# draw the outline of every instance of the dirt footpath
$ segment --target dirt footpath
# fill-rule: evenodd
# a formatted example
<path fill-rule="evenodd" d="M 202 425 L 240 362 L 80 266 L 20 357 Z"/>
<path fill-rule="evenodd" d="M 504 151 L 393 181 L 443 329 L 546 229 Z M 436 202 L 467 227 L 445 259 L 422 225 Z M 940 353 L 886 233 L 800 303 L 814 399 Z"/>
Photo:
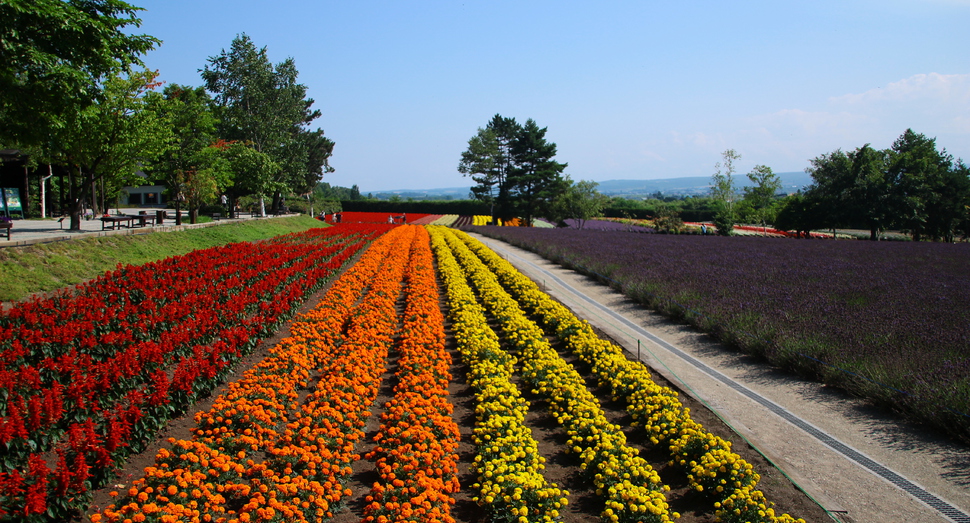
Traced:
<path fill-rule="evenodd" d="M 897 522 L 942 523 L 950 521 L 970 521 L 958 512 L 970 513 L 970 448 L 924 433 L 920 427 L 899 421 L 857 399 L 817 383 L 801 380 L 729 349 L 708 336 L 645 309 L 610 288 L 576 272 L 565 269 L 534 254 L 492 239 L 476 236 L 543 287 L 545 291 L 571 308 L 575 313 L 608 334 L 632 354 L 636 354 L 655 371 L 711 407 L 742 436 L 780 467 L 791 479 L 842 522 Z M 823 432 L 956 508 L 958 513 L 950 518 L 835 450 L 812 435 L 707 374 L 582 298 L 581 294 L 609 308 L 654 335 L 774 403 Z"/>

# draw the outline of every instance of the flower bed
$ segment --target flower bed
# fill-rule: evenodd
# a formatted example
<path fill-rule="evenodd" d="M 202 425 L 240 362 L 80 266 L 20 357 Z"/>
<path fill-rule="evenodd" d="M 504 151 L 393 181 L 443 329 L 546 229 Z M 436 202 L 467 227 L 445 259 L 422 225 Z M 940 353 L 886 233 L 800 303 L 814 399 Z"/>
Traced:
<path fill-rule="evenodd" d="M 681 405 L 674 391 L 654 384 L 646 368 L 639 362 L 628 360 L 618 346 L 598 338 L 587 323 L 580 321 L 570 311 L 541 292 L 535 284 L 479 242 L 461 233 L 457 233 L 477 257 L 468 256 L 468 266 L 476 266 L 484 261 L 482 278 L 486 281 L 497 277 L 494 284 L 486 283 L 481 286 L 500 296 L 504 291 L 494 290 L 504 285 L 518 302 L 507 306 L 523 327 L 513 337 L 525 353 L 532 353 L 523 371 L 534 387 L 543 388 L 555 399 L 572 406 L 580 400 L 561 400 L 557 396 L 584 390 L 581 380 L 570 379 L 570 372 L 559 364 L 560 372 L 550 373 L 544 369 L 557 368 L 553 362 L 559 357 L 544 343 L 542 330 L 523 335 L 533 328 L 514 311 L 520 302 L 531 313 L 535 314 L 583 360 L 590 365 L 599 381 L 609 386 L 615 397 L 627 399 L 628 410 L 645 429 L 653 445 L 668 444 L 671 452 L 671 465 L 681 466 L 694 490 L 705 492 L 719 521 L 794 522 L 794 518 L 786 514 L 777 517 L 762 493 L 754 488 L 761 477 L 739 456 L 732 452 L 730 443 L 708 432 L 690 418 L 689 411 Z M 594 453 L 584 448 L 584 460 L 606 470 L 632 474 L 631 469 L 637 470 L 635 456 L 625 455 L 625 462 L 615 458 L 611 461 L 597 463 Z M 657 498 L 650 507 L 659 510 L 666 504 Z M 645 469 L 652 481 L 659 482 L 659 476 Z M 633 522 L 638 517 L 635 511 L 625 517 Z M 543 370 L 543 359 L 549 362 Z M 540 370 L 529 371 L 530 366 Z M 618 512 L 622 507 L 613 505 Z"/>
<path fill-rule="evenodd" d="M 769 360 L 779 366 L 846 389 L 964 441 L 970 441 L 970 283 L 965 268 L 970 265 L 970 251 L 963 245 L 904 242 L 795 242 L 740 238 L 640 235 L 594 231 L 479 228 L 476 232 L 505 240 L 567 266 L 601 278 L 635 300 L 717 335 L 721 340 Z"/>
<path fill-rule="evenodd" d="M 502 327 L 506 339 L 519 353 L 522 364 L 521 373 L 534 393 L 549 402 L 552 413 L 570 438 L 566 446 L 582 460 L 582 469 L 595 486 L 604 503 L 602 518 L 615 522 L 669 522 L 680 515 L 670 512 L 664 493 L 668 490 L 652 467 L 628 445 L 621 428 L 607 421 L 595 397 L 588 391 L 581 376 L 552 349 L 541 329 L 527 318 L 516 301 L 504 291 L 495 276 L 455 234 L 451 233 L 448 243 L 463 269 L 490 312 Z"/>
<path fill-rule="evenodd" d="M 451 415 L 454 409 L 448 399 L 450 355 L 445 351 L 444 319 L 438 306 L 438 292 L 427 230 L 415 227 L 405 293 L 407 297 L 401 338 L 396 348 L 400 355 L 393 398 L 384 406 L 380 429 L 374 439 L 377 445 L 365 458 L 375 460 L 381 481 L 374 484 L 364 510 L 364 522 L 399 521 L 452 522 L 451 509 L 455 502 L 451 495 L 459 491 L 457 453 L 459 430 Z"/>
<path fill-rule="evenodd" d="M 306 295 L 319 286 L 378 231 L 349 227 L 311 230 L 259 243 L 243 243 L 203 250 L 137 267 L 122 267 L 72 291 L 19 304 L 0 318 L 0 384 L 4 414 L 0 422 L 0 443 L 3 453 L 0 487 L 0 513 L 28 516 L 47 513 L 61 519 L 86 504 L 89 490 L 106 482 L 117 464 L 142 447 L 166 421 L 218 384 L 233 363 L 288 316 Z M 55 456 L 53 471 L 45 461 L 44 454 Z"/>
<path fill-rule="evenodd" d="M 554 520 L 559 516 L 559 509 L 566 505 L 568 493 L 547 482 L 542 474 L 544 459 L 538 454 L 538 445 L 525 421 L 528 404 L 511 381 L 515 359 L 501 349 L 498 337 L 488 325 L 484 310 L 477 301 L 450 249 L 441 228 L 431 228 L 432 243 L 438 263 L 438 270 L 446 286 L 452 326 L 462 358 L 470 368 L 469 381 L 476 397 L 476 417 L 473 438 L 477 451 L 473 466 L 478 482 L 471 487 L 478 493 L 473 499 L 482 506 L 493 521 Z"/>
<path fill-rule="evenodd" d="M 380 238 L 348 273 L 341 277 L 314 310 L 295 321 L 290 336 L 272 350 L 272 355 L 250 371 L 213 405 L 209 412 L 196 415 L 197 427 L 192 441 L 172 441 L 172 449 L 162 449 L 156 458 L 157 464 L 113 505 L 91 519 L 95 521 L 121 521 L 159 515 L 218 521 L 221 517 L 242 521 L 278 520 L 293 521 L 321 521 L 330 517 L 349 493 L 343 484 L 358 456 L 354 450 L 379 389 L 387 355 L 398 322 L 395 305 L 407 263 L 414 227 L 401 227 Z M 302 405 L 295 401 L 298 390 L 308 387 L 312 380 L 318 383 Z"/>

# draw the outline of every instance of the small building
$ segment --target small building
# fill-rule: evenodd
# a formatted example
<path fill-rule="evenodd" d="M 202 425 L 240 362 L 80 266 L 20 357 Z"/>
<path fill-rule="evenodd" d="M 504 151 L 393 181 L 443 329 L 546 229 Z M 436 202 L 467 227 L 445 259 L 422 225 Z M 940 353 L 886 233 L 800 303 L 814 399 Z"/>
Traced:
<path fill-rule="evenodd" d="M 167 202 L 164 194 L 166 187 L 163 185 L 150 185 L 146 183 L 145 185 L 131 186 L 127 186 L 122 189 L 119 204 L 142 208 L 167 208 Z M 136 173 L 141 178 L 145 179 L 146 175 L 140 171 Z"/>

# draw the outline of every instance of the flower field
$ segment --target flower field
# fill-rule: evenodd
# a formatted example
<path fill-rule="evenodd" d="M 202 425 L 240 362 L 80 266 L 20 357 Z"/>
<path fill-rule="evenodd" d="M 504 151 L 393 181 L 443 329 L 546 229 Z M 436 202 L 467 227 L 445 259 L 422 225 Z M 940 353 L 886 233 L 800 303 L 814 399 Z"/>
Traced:
<path fill-rule="evenodd" d="M 656 471 L 628 445 L 622 428 L 608 422 L 576 369 L 567 364 L 551 346 L 542 328 L 530 320 L 528 314 L 541 318 L 542 323 L 592 368 L 600 384 L 607 384 L 615 396 L 628 399 L 627 409 L 645 430 L 644 438 L 670 449 L 670 466 L 683 469 L 693 490 L 704 493 L 719 522 L 797 521 L 787 514 L 777 516 L 762 492 L 756 489 L 760 476 L 739 456 L 731 451 L 731 443 L 711 434 L 693 420 L 672 390 L 655 385 L 643 364 L 628 360 L 617 345 L 597 338 L 589 326 L 539 290 L 535 283 L 529 280 L 479 242 L 461 233 L 438 229 L 456 262 L 449 261 L 444 247 L 438 247 L 440 270 L 444 273 L 452 263 L 472 284 L 485 307 L 501 327 L 503 338 L 520 361 L 519 371 L 533 393 L 545 400 L 570 439 L 567 445 L 603 502 L 602 520 L 616 522 L 669 522 L 681 516 L 670 511 L 665 493 L 670 490 Z M 491 338 L 482 328 L 477 329 L 486 339 Z"/>
<path fill-rule="evenodd" d="M 229 367 L 296 310 L 300 298 L 322 284 L 368 243 L 360 258 L 333 281 L 317 305 L 290 321 L 288 334 L 193 417 L 191 437 L 168 439 L 133 484 L 113 493 L 113 504 L 90 514 L 90 522 L 300 522 L 483 521 L 510 522 L 599 520 L 610 522 L 724 521 L 795 522 L 794 517 L 777 513 L 759 486 L 761 476 L 729 443 L 694 420 L 675 392 L 654 382 L 645 366 L 630 359 L 476 240 L 444 226 L 343 224 L 255 244 L 238 244 L 138 267 L 124 267 L 72 292 L 19 305 L 1 318 L 4 375 L 3 470 L 0 479 L 0 521 L 63 521 L 86 511 L 91 490 L 110 485 L 117 466 L 151 440 L 160 428 L 226 380 Z M 470 410 L 455 414 L 453 364 L 463 367 Z M 536 408 L 543 409 L 560 444 L 553 454 L 534 424 Z M 468 452 L 458 453 L 463 429 L 469 436 Z M 459 497 L 478 508 L 458 511 Z M 633 428 L 614 423 L 618 416 L 633 420 Z M 671 506 L 689 508 L 691 515 L 682 517 Z M 556 458 L 555 475 L 546 468 L 549 457 Z M 577 505 L 572 488 L 584 491 Z"/>
<path fill-rule="evenodd" d="M 228 368 L 267 334 L 274 331 L 302 299 L 321 284 L 381 230 L 348 227 L 340 229 L 319 229 L 280 237 L 268 242 L 233 244 L 139 266 L 122 267 L 76 289 L 18 304 L 0 318 L 0 444 L 3 451 L 0 473 L 0 514 L 49 515 L 62 519 L 86 503 L 90 489 L 104 485 L 118 462 L 153 438 L 157 430 L 224 379 Z"/>
<path fill-rule="evenodd" d="M 627 234 L 622 232 L 483 228 L 476 231 L 509 241 L 560 263 L 609 280 L 613 286 L 642 303 L 689 322 L 749 352 L 762 356 L 780 366 L 837 385 L 964 441 L 970 441 L 970 280 L 965 269 L 970 265 L 970 252 L 965 245 L 869 242 L 794 242 L 760 239 Z"/>

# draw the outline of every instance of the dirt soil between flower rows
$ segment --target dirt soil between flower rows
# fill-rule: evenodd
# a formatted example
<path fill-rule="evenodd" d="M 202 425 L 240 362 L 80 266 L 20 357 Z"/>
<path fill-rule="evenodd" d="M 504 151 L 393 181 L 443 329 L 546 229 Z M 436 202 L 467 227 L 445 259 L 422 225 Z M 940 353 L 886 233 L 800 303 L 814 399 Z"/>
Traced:
<path fill-rule="evenodd" d="M 930 490 L 965 510 L 970 507 L 970 449 L 925 434 L 839 392 L 781 374 L 762 363 L 731 351 L 704 335 L 647 311 L 600 283 L 501 242 L 482 238 L 492 249 L 506 257 L 579 316 L 590 321 L 600 334 L 625 347 L 635 359 L 637 344 L 625 332 L 584 306 L 571 294 L 546 283 L 546 276 L 535 271 L 535 265 L 549 270 L 592 299 L 608 305 L 691 354 L 745 382 L 800 416 L 811 411 L 810 421 Z M 703 376 L 696 376 L 654 348 L 654 355 L 643 350 L 641 359 L 653 369 L 655 380 L 681 392 L 681 400 L 691 408 L 691 415 L 710 431 L 733 442 L 735 450 L 762 475 L 760 487 L 777 510 L 810 521 L 946 522 L 932 509 L 818 443 L 812 443 L 789 424 L 765 419 L 749 399 L 731 396 L 730 391 Z M 602 508 L 592 490 L 579 478 L 576 458 L 565 450 L 566 435 L 556 424 L 543 402 L 525 392 L 531 406 L 528 421 L 547 463 L 545 477 L 570 491 L 570 505 L 561 512 L 563 522 L 596 521 Z M 632 427 L 622 401 L 614 401 L 606 389 L 600 388 L 582 363 L 563 350 L 559 352 L 586 377 L 589 388 L 597 395 L 610 420 L 626 428 L 628 440 L 648 460 L 672 489 L 668 496 L 672 510 L 683 514 L 678 522 L 714 522 L 710 501 L 688 489 L 685 477 L 667 466 L 667 450 L 642 447 L 643 431 Z M 472 499 L 475 480 L 468 467 L 476 455 L 470 438 L 475 418 L 473 393 L 466 384 L 466 369 L 449 334 L 448 347 L 453 359 L 450 393 L 456 422 L 461 429 L 459 478 L 463 490 L 457 494 L 453 515 L 460 522 L 486 521 L 485 514 Z M 226 384 L 195 404 L 183 417 L 172 420 L 144 452 L 130 457 L 114 482 L 95 492 L 89 515 L 113 502 L 110 492 L 126 490 L 154 462 L 158 449 L 168 446 L 167 438 L 190 439 L 196 412 L 206 411 L 226 388 Z M 338 523 L 361 521 L 365 497 L 377 477 L 372 464 L 363 459 L 355 464 L 350 486 L 354 493 L 334 519 Z M 377 430 L 381 408 L 390 395 L 397 356 L 392 354 L 359 451 L 365 455 Z M 268 350 L 289 334 L 289 322 L 272 337 L 262 341 L 253 352 L 234 365 L 233 380 L 267 356 Z M 296 315 L 312 310 L 328 289 L 328 285 L 309 297 Z"/>

